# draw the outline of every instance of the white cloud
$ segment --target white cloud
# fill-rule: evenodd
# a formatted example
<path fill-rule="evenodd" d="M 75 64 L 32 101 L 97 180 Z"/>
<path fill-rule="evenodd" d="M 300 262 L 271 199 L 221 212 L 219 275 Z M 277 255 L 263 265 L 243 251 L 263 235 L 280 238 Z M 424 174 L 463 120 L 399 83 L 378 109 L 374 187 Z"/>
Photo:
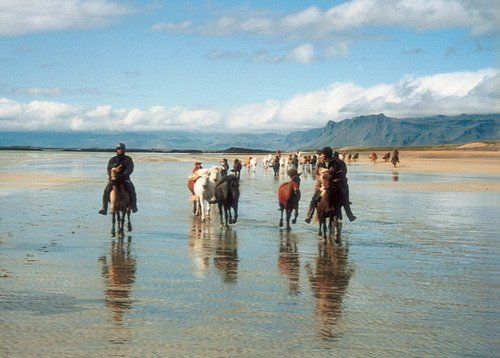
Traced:
<path fill-rule="evenodd" d="M 413 117 L 436 114 L 487 113 L 500 112 L 500 71 L 496 69 L 485 69 L 477 71 L 446 73 L 420 77 L 407 77 L 398 82 L 390 84 L 380 84 L 370 87 L 362 87 L 352 83 L 335 83 L 325 89 L 297 95 L 284 101 L 269 100 L 237 107 L 224 111 L 211 108 L 195 108 L 154 106 L 146 109 L 136 108 L 125 108 L 115 109 L 108 105 L 91 108 L 62 103 L 43 101 L 35 101 L 24 103 L 5 98 L 0 98 L 0 129 L 5 130 L 89 130 L 102 131 L 127 129 L 136 131 L 175 130 L 224 132 L 229 130 L 242 132 L 255 131 L 281 131 L 305 129 L 323 126 L 328 119 L 338 121 L 352 116 L 382 112 L 389 116 L 402 117 Z"/>
<path fill-rule="evenodd" d="M 311 62 L 315 60 L 314 46 L 308 43 L 300 45 L 299 46 L 293 49 L 288 52 L 285 58 L 286 60 L 290 60 L 296 62 L 303 63 L 307 63 Z"/>
<path fill-rule="evenodd" d="M 25 0 L 5 1 L 0 1 L 0 36 L 11 36 L 50 31 L 54 30 L 75 29 L 82 29 L 100 27 L 107 25 L 116 18 L 132 13 L 133 9 L 129 6 L 108 0 L 59 0 L 41 1 Z"/>
<path fill-rule="evenodd" d="M 18 94 L 24 94 L 33 96 L 48 95 L 59 95 L 63 93 L 64 92 L 62 88 L 58 87 L 21 87 L 14 90 Z"/>
<path fill-rule="evenodd" d="M 161 23 L 153 25 L 153 28 L 168 30 L 184 30 L 205 35 L 230 35 L 238 33 L 295 38 L 324 38 L 336 33 L 342 33 L 367 26 L 371 27 L 386 26 L 400 26 L 420 30 L 459 28 L 468 29 L 474 36 L 493 32 L 498 30 L 500 26 L 500 2 L 493 0 L 472 1 L 464 0 L 386 0 L 382 1 L 372 0 L 351 0 L 324 10 L 313 6 L 298 12 L 289 14 L 283 17 L 274 17 L 267 15 L 257 16 L 246 11 L 236 12 L 230 16 L 224 16 L 207 23 L 195 25 L 188 21 L 178 24 L 170 23 L 165 27 Z"/>

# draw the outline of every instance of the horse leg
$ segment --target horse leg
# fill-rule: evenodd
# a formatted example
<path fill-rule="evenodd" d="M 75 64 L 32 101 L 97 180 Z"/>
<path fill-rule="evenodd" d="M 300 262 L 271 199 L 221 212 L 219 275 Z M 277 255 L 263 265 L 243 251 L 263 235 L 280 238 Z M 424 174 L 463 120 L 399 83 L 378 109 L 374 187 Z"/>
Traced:
<path fill-rule="evenodd" d="M 119 210 L 116 211 L 117 221 L 117 233 L 119 238 L 123 235 L 122 226 L 121 211 Z"/>
<path fill-rule="evenodd" d="M 321 236 L 322 234 L 322 223 L 323 219 L 320 218 L 319 221 L 319 225 L 318 236 Z"/>
<path fill-rule="evenodd" d="M 116 213 L 114 210 L 111 214 L 112 221 L 112 225 L 111 236 L 114 237 L 116 236 L 115 226 L 116 220 L 116 216 L 115 218 Z"/>
<path fill-rule="evenodd" d="M 131 211 L 129 208 L 127 211 L 127 222 L 128 220 L 127 227 L 128 231 L 132 231 L 132 225 L 130 219 Z"/>
<path fill-rule="evenodd" d="M 233 223 L 236 223 L 238 218 L 238 204 L 237 202 L 233 204 L 234 214 L 234 219 Z"/>
<path fill-rule="evenodd" d="M 228 212 L 229 210 L 224 206 L 225 223 L 225 226 L 228 227 L 229 227 L 228 220 Z M 230 216 L 230 212 L 229 211 L 229 216 Z"/>
<path fill-rule="evenodd" d="M 328 236 L 331 237 L 333 232 L 333 218 L 331 217 L 330 216 L 328 226 L 329 232 Z"/>
<path fill-rule="evenodd" d="M 220 220 L 220 227 L 223 227 L 224 226 L 223 217 L 223 210 L 222 205 L 220 201 L 218 201 L 218 205 Z"/>
<path fill-rule="evenodd" d="M 283 227 L 283 215 L 284 207 L 280 202 L 280 213 L 281 217 L 280 215 L 279 227 Z"/>
<path fill-rule="evenodd" d="M 203 197 L 200 194 L 199 200 L 198 198 L 199 202 L 200 210 L 201 214 L 201 218 L 202 222 L 205 222 L 205 205 Z"/>
<path fill-rule="evenodd" d="M 289 209 L 287 209 L 286 212 L 286 230 L 291 230 L 290 224 L 290 220 L 292 211 Z"/>
<path fill-rule="evenodd" d="M 296 224 L 298 215 L 298 206 L 296 206 L 294 210 L 295 210 L 294 218 L 292 220 L 292 224 Z"/>
<path fill-rule="evenodd" d="M 196 198 L 193 202 L 193 212 L 196 216 L 197 214 L 197 202 Z"/>
<path fill-rule="evenodd" d="M 335 240 L 337 243 L 340 242 L 341 236 L 341 224 L 337 216 L 335 216 L 334 219 L 335 232 L 335 236 L 336 240 Z"/>

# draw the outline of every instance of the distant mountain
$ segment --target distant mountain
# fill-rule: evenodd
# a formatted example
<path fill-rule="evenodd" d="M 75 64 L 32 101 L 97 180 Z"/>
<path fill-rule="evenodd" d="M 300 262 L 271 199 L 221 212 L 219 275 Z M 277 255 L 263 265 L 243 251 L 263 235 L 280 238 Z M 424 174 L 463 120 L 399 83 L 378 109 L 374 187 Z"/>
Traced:
<path fill-rule="evenodd" d="M 500 114 L 446 116 L 442 115 L 420 118 L 407 118 L 401 119 L 388 117 L 383 114 L 356 117 L 337 122 L 329 121 L 324 128 L 292 132 L 287 134 L 267 133 L 209 133 L 173 132 L 114 132 L 110 133 L 80 132 L 5 132 L 0 132 L 0 147 L 17 146 L 25 146 L 51 148 L 112 148 L 116 142 L 125 142 L 129 148 L 143 149 L 182 150 L 192 149 L 218 151 L 233 147 L 261 150 L 284 150 L 321 148 L 325 146 L 396 146 L 464 143 L 471 141 L 494 139 L 500 139 Z"/>
<path fill-rule="evenodd" d="M 400 119 L 387 117 L 383 114 L 360 116 L 338 122 L 329 121 L 320 135 L 309 144 L 313 148 L 328 146 L 400 146 L 462 143 L 477 140 L 500 139 L 500 114 L 474 115 L 463 114 L 458 116 L 448 116 L 440 115 L 429 117 Z"/>
<path fill-rule="evenodd" d="M 111 133 L 77 132 L 18 132 L 0 132 L 0 147 L 13 146 L 25 146 L 51 148 L 112 148 L 118 142 L 125 142 L 128 148 L 171 150 L 176 149 L 182 150 L 191 149 L 197 149 L 215 151 L 221 151 L 230 147 L 246 148 L 260 150 L 279 148 L 284 142 L 286 134 L 265 133 L 261 134 L 196 133 L 186 132 L 115 132 Z"/>

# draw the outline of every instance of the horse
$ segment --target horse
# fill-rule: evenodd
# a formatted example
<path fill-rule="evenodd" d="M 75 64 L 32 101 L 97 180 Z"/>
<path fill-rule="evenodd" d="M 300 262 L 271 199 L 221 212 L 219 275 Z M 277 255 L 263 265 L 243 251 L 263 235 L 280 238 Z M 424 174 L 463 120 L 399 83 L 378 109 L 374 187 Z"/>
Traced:
<path fill-rule="evenodd" d="M 391 154 L 392 153 L 388 152 L 381 158 L 385 161 L 383 162 L 389 162 L 389 161 Z"/>
<path fill-rule="evenodd" d="M 280 159 L 276 158 L 272 161 L 272 167 L 274 172 L 274 176 L 277 177 L 279 176 L 280 166 Z"/>
<path fill-rule="evenodd" d="M 251 158 L 249 164 L 248 170 L 254 172 L 255 174 L 256 170 L 257 162 L 256 158 Z"/>
<path fill-rule="evenodd" d="M 319 223 L 319 228 L 318 235 L 323 237 L 326 241 L 327 236 L 326 219 L 329 218 L 329 237 L 331 237 L 333 232 L 333 226 L 335 229 L 336 242 L 340 240 L 340 236 L 341 226 L 340 222 L 343 199 L 343 193 L 339 182 L 335 180 L 332 173 L 327 168 L 321 168 L 319 173 L 322 183 L 321 193 L 320 198 L 317 204 L 317 215 Z"/>
<path fill-rule="evenodd" d="M 220 226 L 223 227 L 224 225 L 223 216 L 223 212 L 225 217 L 225 226 L 229 228 L 229 224 L 233 224 L 237 222 L 238 214 L 239 186 L 239 178 L 235 175 L 228 175 L 217 182 L 215 189 L 215 195 L 218 205 L 220 217 Z M 234 220 L 231 214 L 231 208 L 234 212 Z"/>
<path fill-rule="evenodd" d="M 279 223 L 279 227 L 283 227 L 283 212 L 286 211 L 286 230 L 291 230 L 290 224 L 290 220 L 293 209 L 295 213 L 293 220 L 292 218 L 292 223 L 295 224 L 297 220 L 298 214 L 298 206 L 300 199 L 301 195 L 300 190 L 300 175 L 296 169 L 291 169 L 287 172 L 291 179 L 289 182 L 280 185 L 278 191 L 278 196 L 279 204 L 281 215 Z"/>
<path fill-rule="evenodd" d="M 124 235 L 124 229 L 125 215 L 127 215 L 127 227 L 128 231 L 132 231 L 132 227 L 130 219 L 131 210 L 129 194 L 125 188 L 124 183 L 116 183 L 116 178 L 122 167 L 120 166 L 110 169 L 110 177 L 112 185 L 112 189 L 110 195 L 110 212 L 112 220 L 112 225 L 111 236 L 115 238 L 116 234 L 115 227 L 116 221 L 118 221 L 118 235 L 121 239 Z"/>
<path fill-rule="evenodd" d="M 221 166 L 215 166 L 208 169 L 200 169 L 195 173 L 198 177 L 193 185 L 194 199 L 193 210 L 197 217 L 201 215 L 202 222 L 205 222 L 206 218 L 210 218 L 210 204 L 216 203 L 215 194 L 215 184 L 221 177 Z"/>

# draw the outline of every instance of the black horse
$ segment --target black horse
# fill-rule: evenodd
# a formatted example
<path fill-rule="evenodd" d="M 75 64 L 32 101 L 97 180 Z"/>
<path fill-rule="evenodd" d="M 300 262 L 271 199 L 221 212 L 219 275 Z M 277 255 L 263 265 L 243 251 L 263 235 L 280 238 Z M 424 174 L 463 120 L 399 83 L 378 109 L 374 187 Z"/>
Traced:
<path fill-rule="evenodd" d="M 272 161 L 271 167 L 272 166 L 274 172 L 274 176 L 277 177 L 279 176 L 280 164 L 279 160 L 280 159 L 276 158 Z"/>
<path fill-rule="evenodd" d="M 225 225 L 226 227 L 237 222 L 238 214 L 239 186 L 239 179 L 236 175 L 230 174 L 218 181 L 216 185 L 215 192 L 215 196 L 217 200 L 219 210 L 220 218 L 220 227 L 224 226 L 223 215 L 223 211 L 225 218 Z M 231 209 L 235 210 L 234 211 L 234 220 L 231 213 Z"/>

